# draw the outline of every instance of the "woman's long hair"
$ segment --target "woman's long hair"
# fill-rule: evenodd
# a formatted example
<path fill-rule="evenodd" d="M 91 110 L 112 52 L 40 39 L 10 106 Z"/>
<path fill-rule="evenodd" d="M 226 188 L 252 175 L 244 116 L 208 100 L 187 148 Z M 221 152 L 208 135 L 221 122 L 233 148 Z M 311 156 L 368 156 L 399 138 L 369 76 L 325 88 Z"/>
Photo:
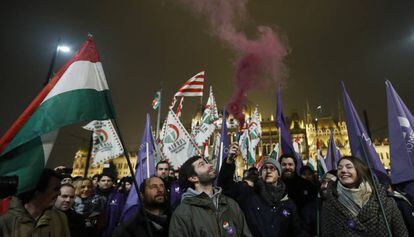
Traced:
<path fill-rule="evenodd" d="M 363 181 L 368 182 L 371 187 L 373 187 L 373 181 L 372 181 L 369 169 L 365 162 L 358 158 L 353 156 L 343 156 L 337 163 L 337 167 L 339 167 L 339 163 L 343 160 L 345 159 L 350 161 L 354 166 L 356 170 L 357 176 L 357 186 L 359 186 Z M 339 168 L 338 171 L 338 175 L 337 175 L 339 178 Z"/>

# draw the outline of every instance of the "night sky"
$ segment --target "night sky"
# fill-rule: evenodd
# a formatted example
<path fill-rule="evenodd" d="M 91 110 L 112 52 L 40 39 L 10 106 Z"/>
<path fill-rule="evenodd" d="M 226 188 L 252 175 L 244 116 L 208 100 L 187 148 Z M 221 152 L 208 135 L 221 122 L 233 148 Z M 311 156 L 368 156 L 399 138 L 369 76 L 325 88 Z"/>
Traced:
<path fill-rule="evenodd" d="M 183 83 L 202 69 L 206 70 L 205 101 L 208 94 L 208 86 L 212 85 L 219 107 L 224 107 L 233 92 L 234 62 L 236 56 L 232 50 L 213 35 L 206 19 L 191 12 L 176 0 L 70 1 L 50 1 L 9 1 L 0 8 L 1 33 L 0 54 L 2 58 L 0 66 L 0 98 L 2 102 L 0 118 L 0 133 L 4 134 L 9 127 L 41 89 L 46 78 L 54 49 L 58 38 L 75 50 L 85 41 L 88 33 L 92 33 L 100 54 L 103 66 L 111 91 L 120 126 L 128 149 L 136 150 L 140 141 L 146 113 L 150 112 L 155 127 L 156 113 L 151 110 L 151 102 L 162 81 L 164 86 L 163 103 L 163 117 L 172 96 Z M 285 115 L 296 112 L 303 116 L 307 99 L 314 114 L 318 105 L 322 105 L 324 115 L 337 116 L 338 101 L 342 99 L 339 81 L 344 81 L 355 106 L 362 116 L 362 110 L 367 109 L 374 138 L 387 136 L 386 103 L 384 77 L 388 78 L 409 108 L 414 111 L 414 63 L 414 1 L 363 1 L 355 0 L 341 1 L 323 0 L 315 1 L 299 0 L 261 0 L 251 1 L 247 4 L 248 17 L 240 30 L 253 37 L 257 26 L 266 25 L 278 30 L 287 39 L 290 50 L 285 62 L 289 72 L 283 91 L 283 107 Z M 81 130 L 78 125 L 62 129 L 51 157 L 49 166 L 60 164 L 70 165 L 76 150 L 88 143 L 88 132 Z M 265 118 L 275 111 L 275 85 L 270 85 L 265 89 L 248 94 L 250 106 L 258 105 Z M 199 98 L 185 98 L 183 123 L 188 123 L 197 110 Z M 60 54 L 55 66 L 56 72 L 71 56 Z"/>

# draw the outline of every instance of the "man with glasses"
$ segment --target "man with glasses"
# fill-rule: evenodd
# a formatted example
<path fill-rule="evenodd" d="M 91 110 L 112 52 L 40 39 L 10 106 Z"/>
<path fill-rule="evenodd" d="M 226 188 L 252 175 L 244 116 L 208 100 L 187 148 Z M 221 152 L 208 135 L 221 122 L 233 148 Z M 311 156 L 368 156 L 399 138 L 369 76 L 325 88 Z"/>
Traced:
<path fill-rule="evenodd" d="M 233 144 L 230 148 L 229 156 L 223 164 L 218 179 L 218 185 L 222 187 L 225 194 L 235 199 L 239 204 L 245 215 L 248 226 L 251 231 L 253 236 L 265 237 L 270 236 L 307 236 L 302 227 L 295 203 L 287 196 L 284 183 L 280 180 L 281 170 L 281 166 L 278 161 L 272 158 L 266 159 L 259 171 L 259 178 L 255 180 L 253 184 L 245 182 L 235 182 L 233 178 L 235 170 L 235 158 L 239 152 L 239 148 L 237 144 Z"/>

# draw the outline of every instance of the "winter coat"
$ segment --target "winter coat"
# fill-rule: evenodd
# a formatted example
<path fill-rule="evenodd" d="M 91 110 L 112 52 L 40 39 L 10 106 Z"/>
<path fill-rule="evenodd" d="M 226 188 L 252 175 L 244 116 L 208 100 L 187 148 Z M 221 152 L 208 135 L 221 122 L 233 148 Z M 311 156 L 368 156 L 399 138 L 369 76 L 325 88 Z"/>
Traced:
<path fill-rule="evenodd" d="M 408 231 L 410 237 L 414 237 L 414 208 L 405 195 L 396 191 L 394 191 L 391 195 L 394 200 L 396 201 L 398 209 L 399 209 L 402 215 L 403 219 Z"/>
<path fill-rule="evenodd" d="M 327 237 L 333 236 L 338 237 L 366 236 L 375 237 L 388 236 L 386 226 L 383 219 L 381 210 L 375 194 L 372 193 L 367 203 L 363 206 L 358 215 L 355 218 L 348 209 L 338 200 L 337 186 L 337 182 L 329 188 L 322 205 L 321 216 L 321 232 L 322 236 Z M 394 200 L 387 196 L 385 189 L 382 185 L 377 184 L 379 197 L 383 204 L 388 222 L 393 236 L 398 237 L 403 237 L 408 236 L 407 230 L 401 215 Z"/>
<path fill-rule="evenodd" d="M 290 178 L 284 178 L 283 181 L 285 183 L 288 195 L 295 203 L 300 213 L 305 206 L 309 203 L 311 203 L 315 202 L 317 197 L 318 191 L 318 187 L 311 182 L 302 178 L 294 173 L 294 176 Z"/>
<path fill-rule="evenodd" d="M 281 193 L 279 201 L 271 205 L 263 198 L 255 182 L 256 187 L 251 187 L 244 182 L 234 182 L 233 177 L 236 165 L 223 162 L 218 179 L 218 185 L 223 188 L 223 192 L 236 200 L 239 204 L 245 215 L 248 226 L 251 231 L 253 236 L 258 237 L 263 236 L 261 237 L 295 236 L 309 236 L 304 231 L 295 203 L 286 195 L 285 190 Z"/>
<path fill-rule="evenodd" d="M 105 208 L 105 217 L 106 215 L 105 228 L 103 234 L 102 232 L 102 237 L 111 237 L 114 230 L 118 224 L 119 223 L 121 214 L 126 201 L 126 197 L 124 193 L 121 193 L 115 190 L 112 190 L 110 194 L 107 196 L 107 200 Z"/>
<path fill-rule="evenodd" d="M 219 237 L 230 236 L 234 237 L 241 236 L 252 236 L 248 228 L 243 214 L 236 202 L 221 193 L 221 189 L 216 189 L 213 197 L 209 197 L 205 192 L 198 193 L 191 189 L 188 189 L 183 195 L 181 203 L 176 209 L 172 216 L 169 228 L 169 237 Z"/>
<path fill-rule="evenodd" d="M 179 187 L 178 181 L 176 178 L 172 177 L 168 177 L 163 179 L 162 179 L 164 183 L 165 189 L 166 190 L 167 204 L 168 202 L 172 211 L 180 204 L 180 202 L 182 193 Z"/>
<path fill-rule="evenodd" d="M 82 215 L 78 214 L 78 213 L 71 209 L 62 212 L 66 215 L 69 226 L 70 233 L 71 237 L 86 237 L 86 236 L 90 237 L 91 235 L 87 230 L 85 224 L 85 220 Z"/>
<path fill-rule="evenodd" d="M 141 209 L 134 218 L 121 224 L 117 227 L 113 233 L 113 237 L 136 237 L 134 236 L 146 237 L 150 236 L 148 232 L 147 225 L 146 221 L 144 217 L 143 209 Z M 151 229 L 153 237 L 168 237 L 169 216 L 166 216 L 165 219 L 156 216 L 146 212 L 149 221 L 149 225 Z"/>
<path fill-rule="evenodd" d="M 22 236 L 26 237 L 30 236 L 35 237 L 70 237 L 69 229 L 67 219 L 64 213 L 53 209 L 47 210 L 36 220 L 27 212 L 22 203 L 17 197 L 13 197 L 9 207 L 9 212 L 5 215 L 0 217 L 0 236 L 5 237 L 20 237 Z"/>

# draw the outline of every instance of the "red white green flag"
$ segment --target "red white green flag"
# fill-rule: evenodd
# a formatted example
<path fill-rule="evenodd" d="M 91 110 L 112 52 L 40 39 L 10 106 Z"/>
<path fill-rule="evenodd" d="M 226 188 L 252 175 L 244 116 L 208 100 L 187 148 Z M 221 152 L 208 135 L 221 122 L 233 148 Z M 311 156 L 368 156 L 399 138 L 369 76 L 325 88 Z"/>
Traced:
<path fill-rule="evenodd" d="M 102 120 L 114 118 L 114 113 L 109 90 L 96 46 L 90 36 L 80 49 L 58 72 L 24 111 L 0 140 L 0 176 L 6 176 L 15 175 L 19 176 L 18 193 L 30 190 L 35 187 L 40 174 L 45 166 L 48 159 L 59 128 L 72 124 L 88 122 L 92 120 Z"/>

